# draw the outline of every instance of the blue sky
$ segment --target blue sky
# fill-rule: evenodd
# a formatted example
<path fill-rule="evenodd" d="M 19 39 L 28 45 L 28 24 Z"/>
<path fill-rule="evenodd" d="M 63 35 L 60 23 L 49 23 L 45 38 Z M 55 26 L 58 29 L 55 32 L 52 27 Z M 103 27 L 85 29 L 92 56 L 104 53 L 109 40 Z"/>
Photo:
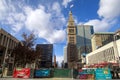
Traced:
<path fill-rule="evenodd" d="M 63 48 L 66 44 L 66 31 L 67 23 L 69 15 L 68 15 L 70 10 L 72 11 L 73 15 L 76 25 L 84 24 L 93 25 L 94 27 L 95 32 L 104 32 L 102 31 L 114 32 L 118 29 L 120 29 L 120 4 L 120 0 L 1 0 L 0 3 L 0 27 L 1 27 L 16 37 L 17 39 L 22 40 L 21 34 L 24 32 L 28 33 L 28 34 L 33 31 L 37 38 L 36 43 L 37 45 L 37 43 L 41 44 L 52 43 L 54 44 L 54 54 L 58 55 L 57 56 L 57 60 L 60 61 L 63 59 Z"/>

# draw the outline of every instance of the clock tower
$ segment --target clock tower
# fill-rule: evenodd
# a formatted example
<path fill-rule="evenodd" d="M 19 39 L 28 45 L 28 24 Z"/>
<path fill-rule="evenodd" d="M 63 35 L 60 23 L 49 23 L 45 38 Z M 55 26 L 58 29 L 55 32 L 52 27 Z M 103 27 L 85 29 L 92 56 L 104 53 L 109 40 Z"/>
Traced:
<path fill-rule="evenodd" d="M 71 10 L 69 13 L 68 25 L 67 28 L 67 58 L 68 64 L 68 68 L 75 68 L 76 66 L 76 62 L 78 58 L 77 59 L 78 55 L 77 57 L 77 52 L 76 39 L 76 28 L 72 14 Z"/>
<path fill-rule="evenodd" d="M 72 12 L 70 10 L 69 14 L 69 17 L 67 31 L 67 35 L 68 33 L 67 40 L 68 45 L 69 43 L 72 44 L 76 44 L 76 27 L 72 16 Z"/>

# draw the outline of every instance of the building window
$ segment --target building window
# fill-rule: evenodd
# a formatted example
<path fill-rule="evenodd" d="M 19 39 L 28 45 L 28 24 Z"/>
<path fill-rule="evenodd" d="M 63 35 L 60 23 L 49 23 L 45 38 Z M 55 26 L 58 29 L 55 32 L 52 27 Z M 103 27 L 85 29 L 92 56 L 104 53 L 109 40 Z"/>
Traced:
<path fill-rule="evenodd" d="M 5 47 L 6 40 L 5 42 L 5 40 L 6 36 L 4 34 L 3 37 L 3 44 L 1 44 Z"/>
<path fill-rule="evenodd" d="M 0 43 L 2 39 L 2 34 L 0 34 Z"/>
<path fill-rule="evenodd" d="M 69 29 L 69 33 L 74 33 L 74 29 Z"/>
<path fill-rule="evenodd" d="M 69 36 L 70 40 L 74 40 L 74 37 L 70 37 Z"/>
<path fill-rule="evenodd" d="M 74 37 L 69 37 L 70 43 L 74 43 Z"/>
<path fill-rule="evenodd" d="M 94 32 L 93 27 L 91 27 L 91 34 L 95 33 Z"/>
<path fill-rule="evenodd" d="M 0 40 L 1 43 L 0 44 L 3 45 L 3 40 L 4 42 L 3 38 L 4 40 L 4 36 L 5 35 L 1 34 L 1 42 Z"/>
<path fill-rule="evenodd" d="M 0 51 L 0 56 L 4 55 L 3 54 L 3 51 Z"/>

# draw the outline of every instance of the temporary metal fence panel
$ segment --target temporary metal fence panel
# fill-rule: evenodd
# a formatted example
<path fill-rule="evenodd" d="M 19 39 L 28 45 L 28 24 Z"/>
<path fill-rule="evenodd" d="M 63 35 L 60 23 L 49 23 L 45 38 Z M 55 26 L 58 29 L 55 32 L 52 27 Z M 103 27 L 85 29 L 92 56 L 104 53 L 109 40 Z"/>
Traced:
<path fill-rule="evenodd" d="M 30 69 L 30 78 L 34 78 L 34 69 Z"/>
<path fill-rule="evenodd" d="M 94 75 L 94 69 L 80 69 L 78 73 L 79 77 L 79 79 L 92 79 L 93 80 L 95 76 Z"/>
<path fill-rule="evenodd" d="M 103 79 L 101 80 L 105 79 L 104 80 L 108 79 L 106 80 L 111 79 L 112 79 L 111 75 L 110 70 L 109 68 L 99 68 L 95 70 L 95 76 L 96 80 L 100 80 Z"/>
<path fill-rule="evenodd" d="M 53 72 L 53 77 L 57 77 L 60 78 L 58 77 L 67 78 L 72 78 L 73 76 L 73 71 L 70 69 L 54 69 Z"/>
<path fill-rule="evenodd" d="M 36 78 L 43 77 L 50 77 L 50 69 L 37 69 L 36 71 L 35 69 L 35 73 L 34 77 L 38 77 Z"/>
<path fill-rule="evenodd" d="M 95 74 L 94 70 L 95 71 L 96 70 L 92 69 L 80 69 L 79 72 L 79 74 Z"/>
<path fill-rule="evenodd" d="M 73 78 L 77 78 L 78 74 L 78 70 L 76 69 L 72 69 L 73 71 Z"/>
<path fill-rule="evenodd" d="M 16 68 L 18 69 L 14 69 L 13 76 L 13 78 L 30 78 L 30 68 L 18 68 L 20 69 Z"/>

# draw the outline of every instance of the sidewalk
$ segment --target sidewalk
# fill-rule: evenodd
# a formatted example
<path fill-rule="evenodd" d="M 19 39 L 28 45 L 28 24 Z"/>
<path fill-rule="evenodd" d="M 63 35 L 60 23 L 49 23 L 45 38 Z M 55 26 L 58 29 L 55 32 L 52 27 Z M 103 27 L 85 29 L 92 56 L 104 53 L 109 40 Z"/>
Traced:
<path fill-rule="evenodd" d="M 80 80 L 78 79 L 66 78 L 36 78 L 28 79 L 16 78 L 0 78 L 0 80 Z"/>

